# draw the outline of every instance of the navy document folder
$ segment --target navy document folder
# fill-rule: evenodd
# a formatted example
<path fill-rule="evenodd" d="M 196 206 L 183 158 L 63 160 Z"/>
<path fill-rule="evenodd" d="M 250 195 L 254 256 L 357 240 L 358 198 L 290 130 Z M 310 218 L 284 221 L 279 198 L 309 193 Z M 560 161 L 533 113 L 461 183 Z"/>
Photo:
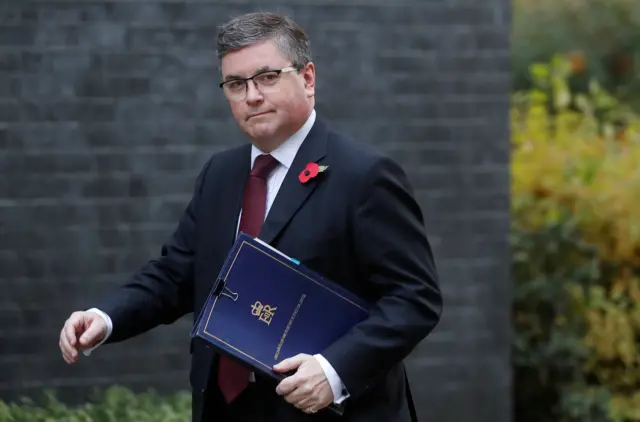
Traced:
<path fill-rule="evenodd" d="M 271 370 L 274 364 L 299 353 L 317 354 L 344 334 L 353 326 L 368 316 L 368 305 L 364 300 L 332 281 L 309 269 L 299 262 L 258 239 L 241 233 L 232 247 L 215 283 L 194 325 L 191 336 L 201 338 L 208 342 L 220 352 L 242 362 L 252 370 L 280 380 L 287 376 Z M 333 410 L 342 413 L 339 407 L 331 405 Z"/>

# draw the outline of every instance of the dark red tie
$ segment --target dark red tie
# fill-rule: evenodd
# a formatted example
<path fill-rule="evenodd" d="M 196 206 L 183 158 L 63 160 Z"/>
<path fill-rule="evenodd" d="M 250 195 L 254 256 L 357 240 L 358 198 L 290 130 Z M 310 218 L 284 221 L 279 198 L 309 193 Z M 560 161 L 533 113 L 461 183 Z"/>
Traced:
<path fill-rule="evenodd" d="M 239 230 L 252 236 L 257 237 L 264 222 L 267 196 L 267 178 L 279 162 L 273 156 L 264 154 L 257 156 L 245 188 L 243 199 Z M 248 386 L 250 371 L 243 366 L 224 356 L 221 356 L 218 377 L 218 383 L 228 404 L 233 400 Z"/>

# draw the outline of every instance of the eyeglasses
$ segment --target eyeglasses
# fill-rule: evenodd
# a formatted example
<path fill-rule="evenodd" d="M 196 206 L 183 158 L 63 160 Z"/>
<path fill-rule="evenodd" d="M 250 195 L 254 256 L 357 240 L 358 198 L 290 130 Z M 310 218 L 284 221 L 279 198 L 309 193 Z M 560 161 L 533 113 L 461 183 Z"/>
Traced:
<path fill-rule="evenodd" d="M 258 89 L 263 93 L 274 92 L 278 90 L 277 86 L 282 74 L 299 70 L 296 66 L 292 66 L 277 70 L 270 70 L 259 73 L 251 77 L 234 79 L 223 82 L 219 85 L 229 100 L 238 101 L 245 99 L 248 91 L 248 87 L 247 84 L 249 80 L 252 80 Z"/>

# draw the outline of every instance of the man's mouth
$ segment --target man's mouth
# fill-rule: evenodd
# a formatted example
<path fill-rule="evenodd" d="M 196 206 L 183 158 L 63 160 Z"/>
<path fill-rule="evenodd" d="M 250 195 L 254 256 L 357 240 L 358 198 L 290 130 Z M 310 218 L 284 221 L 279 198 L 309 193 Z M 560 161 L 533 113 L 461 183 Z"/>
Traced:
<path fill-rule="evenodd" d="M 252 114 L 248 117 L 248 119 L 252 119 L 251 118 L 260 116 L 270 113 L 270 111 L 267 111 L 263 112 Z"/>

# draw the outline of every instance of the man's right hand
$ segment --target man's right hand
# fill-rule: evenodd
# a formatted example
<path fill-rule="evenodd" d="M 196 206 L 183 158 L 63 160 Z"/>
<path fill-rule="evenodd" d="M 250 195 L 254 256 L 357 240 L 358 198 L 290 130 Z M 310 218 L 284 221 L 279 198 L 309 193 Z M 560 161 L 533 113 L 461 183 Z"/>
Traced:
<path fill-rule="evenodd" d="M 59 345 L 64 359 L 69 365 L 77 362 L 79 351 L 91 348 L 103 340 L 107 333 L 107 326 L 105 321 L 99 314 L 89 311 L 84 312 L 76 312 L 72 313 L 65 323 L 61 331 Z"/>

